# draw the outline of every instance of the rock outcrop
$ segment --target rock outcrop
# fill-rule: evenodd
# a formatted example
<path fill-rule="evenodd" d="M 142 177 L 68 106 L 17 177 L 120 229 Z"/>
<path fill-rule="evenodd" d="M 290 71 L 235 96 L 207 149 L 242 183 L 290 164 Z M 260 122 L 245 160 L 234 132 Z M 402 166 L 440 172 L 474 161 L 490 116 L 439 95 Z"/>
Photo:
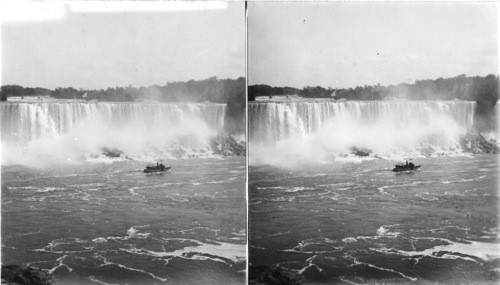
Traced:
<path fill-rule="evenodd" d="M 353 154 L 359 157 L 362 157 L 369 156 L 372 151 L 368 149 L 364 148 L 351 147 L 350 149 Z"/>
<path fill-rule="evenodd" d="M 497 154 L 499 151 L 499 149 L 497 141 L 493 140 L 488 141 L 484 136 L 477 132 L 470 132 L 461 138 L 460 143 L 461 147 L 464 152 L 475 154 Z"/>
<path fill-rule="evenodd" d="M 270 267 L 266 266 L 250 266 L 249 271 L 249 284 L 257 284 L 280 285 L 296 285 L 305 283 L 305 278 L 301 275 L 291 270 L 286 269 L 279 267 L 274 266 Z"/>
<path fill-rule="evenodd" d="M 238 143 L 232 136 L 228 135 L 219 135 L 211 141 L 211 147 L 214 153 L 219 155 L 228 156 L 245 156 L 246 154 L 245 142 Z"/>
<path fill-rule="evenodd" d="M 120 157 L 123 152 L 117 149 L 110 149 L 106 147 L 103 147 L 101 150 L 102 154 L 108 157 L 113 158 Z"/>
<path fill-rule="evenodd" d="M 40 269 L 35 268 L 22 265 L 3 265 L 1 270 L 1 274 L 2 284 L 27 284 L 48 285 L 53 284 L 55 280 L 54 276 Z"/>

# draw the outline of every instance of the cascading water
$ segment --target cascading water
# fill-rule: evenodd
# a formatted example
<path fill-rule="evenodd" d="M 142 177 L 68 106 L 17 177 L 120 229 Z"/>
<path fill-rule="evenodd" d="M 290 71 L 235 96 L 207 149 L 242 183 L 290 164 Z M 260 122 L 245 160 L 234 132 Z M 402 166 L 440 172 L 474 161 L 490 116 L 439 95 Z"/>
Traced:
<path fill-rule="evenodd" d="M 44 162 L 56 162 L 80 160 L 90 155 L 98 153 L 104 148 L 119 150 L 128 156 L 169 155 L 192 153 L 210 153 L 210 139 L 223 129 L 226 104 L 168 103 L 113 103 L 91 102 L 7 102 L 0 104 L 0 116 L 2 151 L 2 161 L 3 165 L 14 164 L 36 164 Z"/>
<path fill-rule="evenodd" d="M 282 165 L 287 164 L 314 162 L 325 162 L 350 152 L 354 148 L 365 148 L 380 156 L 389 156 L 426 155 L 437 150 L 442 151 L 456 151 L 459 147 L 459 138 L 472 127 L 475 106 L 475 102 L 452 101 L 334 101 L 304 100 L 306 101 L 256 102 L 249 104 L 250 163 L 255 164 L 265 163 Z"/>

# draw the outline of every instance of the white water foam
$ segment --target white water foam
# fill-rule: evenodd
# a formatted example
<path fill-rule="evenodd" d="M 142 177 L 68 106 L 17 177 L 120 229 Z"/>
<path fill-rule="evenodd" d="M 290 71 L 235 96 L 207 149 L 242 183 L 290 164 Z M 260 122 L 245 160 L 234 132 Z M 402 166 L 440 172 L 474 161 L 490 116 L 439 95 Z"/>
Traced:
<path fill-rule="evenodd" d="M 53 274 L 57 268 L 64 266 L 65 267 L 71 272 L 74 270 L 67 265 L 63 263 L 63 260 L 69 256 L 65 255 L 55 260 L 60 263 L 59 264 L 53 268 L 49 270 L 48 271 L 49 274 Z"/>
<path fill-rule="evenodd" d="M 99 255 L 98 257 L 103 261 L 103 264 L 101 266 L 111 265 L 115 265 L 121 268 L 127 269 L 128 270 L 142 273 L 150 276 L 153 278 L 162 282 L 165 282 L 169 279 L 167 278 L 162 278 L 155 275 L 149 272 L 139 269 L 128 267 L 124 265 L 117 263 L 108 261 L 105 257 Z"/>
<path fill-rule="evenodd" d="M 315 255 L 311 257 L 305 260 L 308 264 L 306 266 L 299 270 L 298 271 L 299 274 L 303 274 L 305 271 L 307 269 L 311 267 L 316 267 L 320 273 L 321 271 L 322 273 L 322 268 L 321 268 L 317 265 L 313 263 L 314 258 L 318 257 Z"/>
<path fill-rule="evenodd" d="M 431 256 L 436 258 L 451 259 L 457 259 L 457 258 L 476 261 L 466 256 L 476 257 L 483 260 L 488 261 L 500 258 L 500 245 L 495 243 L 489 243 L 473 241 L 469 241 L 468 243 L 460 243 L 447 240 L 449 244 L 445 245 L 438 245 L 428 249 L 421 251 L 404 251 L 398 250 L 397 252 L 404 255 L 409 256 Z M 449 252 L 439 257 L 438 254 L 440 252 Z M 461 255 L 466 255 L 465 257 Z"/>
<path fill-rule="evenodd" d="M 246 253 L 246 249 L 245 245 L 220 242 L 214 242 L 214 244 L 203 243 L 197 240 L 191 239 L 170 238 L 166 238 L 165 241 L 187 241 L 196 244 L 195 246 L 189 246 L 176 250 L 170 252 L 166 251 L 161 252 L 142 249 L 130 249 L 120 248 L 124 251 L 136 254 L 144 254 L 157 257 L 174 257 L 197 260 L 211 260 L 219 262 L 228 263 L 221 258 L 230 260 L 235 263 L 242 262 L 245 260 Z"/>
<path fill-rule="evenodd" d="M 384 271 L 391 272 L 401 276 L 402 277 L 408 279 L 412 281 L 415 281 L 419 278 L 408 276 L 398 271 L 388 268 L 381 267 L 368 263 L 358 261 L 356 258 L 353 258 L 353 263 L 351 266 L 361 265 L 365 265 L 369 267 Z"/>
<path fill-rule="evenodd" d="M 408 251 L 384 247 L 376 248 L 370 248 L 371 250 L 390 254 L 396 254 L 411 257 L 421 258 L 423 256 L 430 256 L 435 258 L 448 259 L 462 259 L 477 262 L 474 258 L 477 258 L 486 261 L 494 260 L 500 258 L 500 244 L 496 243 L 463 240 L 460 242 L 455 242 L 445 238 L 429 237 L 411 237 L 413 251 Z M 400 232 L 388 230 L 399 226 L 397 225 L 383 225 L 377 230 L 375 236 L 360 236 L 356 238 L 349 237 L 343 239 L 343 242 L 348 243 L 353 243 L 360 239 L 367 240 L 376 240 L 382 238 L 396 238 L 402 235 Z M 419 240 L 424 240 L 439 241 L 445 244 L 436 245 L 424 250 L 416 251 L 413 245 L 413 242 Z M 469 229 L 451 225 L 443 227 L 426 230 L 424 230 L 432 233 L 443 232 L 447 229 L 456 229 L 464 231 L 466 234 Z"/>
<path fill-rule="evenodd" d="M 36 190 L 36 192 L 43 193 L 45 193 L 55 191 L 65 190 L 65 188 L 53 187 L 44 187 L 44 188 Z"/>

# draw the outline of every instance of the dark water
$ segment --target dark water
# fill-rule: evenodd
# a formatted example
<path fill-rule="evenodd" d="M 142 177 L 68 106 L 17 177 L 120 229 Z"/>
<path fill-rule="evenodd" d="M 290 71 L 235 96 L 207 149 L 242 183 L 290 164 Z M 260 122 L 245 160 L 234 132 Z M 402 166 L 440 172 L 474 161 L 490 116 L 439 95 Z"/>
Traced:
<path fill-rule="evenodd" d="M 245 158 L 229 158 L 225 159 L 186 159 L 169 161 L 167 165 L 173 165 L 172 172 L 160 175 L 142 173 L 145 163 L 134 161 L 118 161 L 111 163 L 87 163 L 38 169 L 31 169 L 19 166 L 2 166 L 2 264 L 27 264 L 54 273 L 59 284 L 238 284 L 245 283 L 246 244 Z"/>
<path fill-rule="evenodd" d="M 420 159 L 416 162 L 423 164 L 421 171 L 397 174 L 391 171 L 394 162 L 386 160 L 375 160 L 358 163 L 341 162 L 325 165 L 295 169 L 287 169 L 268 166 L 249 166 L 249 226 L 250 234 L 249 261 L 252 266 L 275 265 L 294 270 L 304 275 L 309 283 L 370 284 L 498 284 L 500 268 L 498 193 L 499 165 L 497 155 L 469 157 L 444 157 Z"/>

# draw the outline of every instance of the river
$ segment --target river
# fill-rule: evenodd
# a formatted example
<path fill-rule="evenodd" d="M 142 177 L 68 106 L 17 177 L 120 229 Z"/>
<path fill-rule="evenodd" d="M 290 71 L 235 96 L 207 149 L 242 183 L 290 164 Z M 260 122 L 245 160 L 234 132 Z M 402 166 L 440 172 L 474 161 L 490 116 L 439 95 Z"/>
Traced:
<path fill-rule="evenodd" d="M 481 155 L 472 157 L 446 157 L 417 159 L 422 166 L 419 171 L 399 174 L 392 172 L 393 162 L 381 159 L 361 162 L 344 162 L 290 169 L 271 166 L 249 166 L 249 204 L 250 264 L 254 266 L 263 265 L 274 265 L 294 270 L 305 276 L 309 283 L 370 284 L 431 284 L 435 282 L 450 284 L 495 284 L 499 281 L 500 257 L 498 218 L 498 176 L 499 170 L 498 155 Z"/>

